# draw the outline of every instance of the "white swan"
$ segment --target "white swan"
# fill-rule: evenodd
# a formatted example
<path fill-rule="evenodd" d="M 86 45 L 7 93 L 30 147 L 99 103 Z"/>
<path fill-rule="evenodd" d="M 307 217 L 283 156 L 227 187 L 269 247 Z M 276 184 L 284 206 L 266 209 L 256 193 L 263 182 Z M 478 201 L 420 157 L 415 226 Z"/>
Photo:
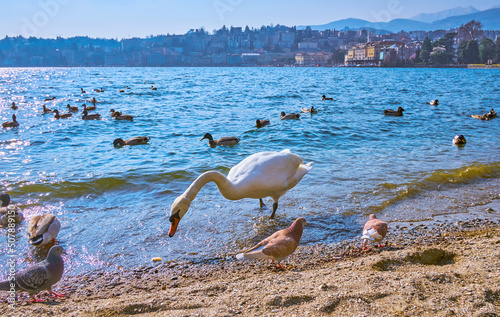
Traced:
<path fill-rule="evenodd" d="M 262 152 L 254 154 L 244 159 L 230 170 L 227 177 L 216 171 L 208 171 L 199 176 L 189 187 L 184 193 L 177 197 L 171 207 L 170 218 L 171 225 L 168 236 L 172 237 L 175 233 L 179 222 L 189 209 L 191 203 L 204 185 L 211 181 L 215 182 L 220 192 L 226 199 L 233 200 L 237 200 L 245 198 L 252 198 L 259 199 L 261 208 L 264 206 L 262 198 L 271 197 L 274 201 L 271 219 L 273 219 L 278 206 L 278 200 L 282 196 L 289 190 L 299 183 L 303 176 L 312 169 L 312 162 L 304 164 L 302 159 L 297 155 L 292 153 L 287 149 L 280 152 Z"/>

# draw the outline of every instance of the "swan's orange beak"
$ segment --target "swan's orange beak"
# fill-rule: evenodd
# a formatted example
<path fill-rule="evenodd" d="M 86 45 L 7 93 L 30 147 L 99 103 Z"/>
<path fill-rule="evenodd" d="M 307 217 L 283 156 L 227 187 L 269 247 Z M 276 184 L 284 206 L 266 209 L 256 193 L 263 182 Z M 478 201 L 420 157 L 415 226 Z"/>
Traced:
<path fill-rule="evenodd" d="M 181 219 L 175 218 L 173 218 L 173 222 L 172 220 L 171 225 L 168 233 L 169 237 L 173 237 L 175 233 L 180 220 Z"/>
<path fill-rule="evenodd" d="M 168 237 L 173 237 L 175 233 L 181 217 L 180 218 L 179 212 L 180 214 L 180 210 L 178 210 L 178 211 L 170 216 L 169 221 L 171 222 L 171 226 L 168 235 L 170 236 Z"/>

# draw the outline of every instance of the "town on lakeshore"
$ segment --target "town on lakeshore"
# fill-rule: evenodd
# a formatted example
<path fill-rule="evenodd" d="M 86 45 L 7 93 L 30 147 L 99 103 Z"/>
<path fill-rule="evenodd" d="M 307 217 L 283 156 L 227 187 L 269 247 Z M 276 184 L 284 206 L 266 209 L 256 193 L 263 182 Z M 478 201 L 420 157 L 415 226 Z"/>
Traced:
<path fill-rule="evenodd" d="M 447 30 L 423 31 L 401 31 L 397 33 L 381 32 L 371 29 L 347 30 L 314 30 L 310 27 L 301 28 L 278 25 L 263 26 L 258 29 L 246 27 L 223 27 L 210 33 L 203 28 L 191 30 L 183 35 L 161 35 L 145 38 L 109 39 L 81 37 L 46 39 L 31 37 L 6 37 L 0 41 L 0 67 L 122 67 L 207 66 L 415 66 L 444 66 L 465 67 L 469 64 L 497 64 L 500 59 L 500 30 L 484 30 L 481 22 L 473 20 L 458 27 Z"/>

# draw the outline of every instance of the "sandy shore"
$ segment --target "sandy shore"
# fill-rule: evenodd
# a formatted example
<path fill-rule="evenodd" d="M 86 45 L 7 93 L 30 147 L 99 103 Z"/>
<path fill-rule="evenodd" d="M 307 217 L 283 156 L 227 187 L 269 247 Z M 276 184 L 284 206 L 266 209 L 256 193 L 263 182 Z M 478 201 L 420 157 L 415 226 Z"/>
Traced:
<path fill-rule="evenodd" d="M 468 222 L 391 228 L 387 241 L 391 246 L 366 252 L 360 251 L 361 241 L 347 241 L 334 245 L 321 244 L 299 247 L 286 263 L 286 270 L 277 269 L 268 262 L 237 262 L 232 255 L 209 263 L 172 262 L 168 263 L 155 262 L 149 267 L 117 273 L 99 273 L 87 276 L 64 277 L 53 289 L 67 294 L 67 298 L 50 300 L 45 303 L 30 304 L 25 297 L 20 298 L 18 307 L 12 309 L 5 303 L 0 303 L 0 315 L 5 316 L 127 316 L 131 315 L 152 316 L 477 316 L 500 316 L 500 223 L 476 219 Z"/>

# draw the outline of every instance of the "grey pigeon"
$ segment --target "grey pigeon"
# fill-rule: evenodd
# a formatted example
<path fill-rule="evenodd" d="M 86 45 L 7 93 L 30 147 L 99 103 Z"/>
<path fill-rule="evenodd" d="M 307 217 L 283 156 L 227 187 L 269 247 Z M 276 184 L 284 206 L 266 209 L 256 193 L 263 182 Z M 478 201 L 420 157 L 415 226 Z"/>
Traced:
<path fill-rule="evenodd" d="M 44 290 L 48 291 L 55 297 L 64 297 L 64 294 L 58 294 L 52 291 L 51 287 L 61 279 L 64 269 L 64 263 L 61 255 L 64 251 L 62 247 L 58 245 L 52 247 L 49 251 L 47 258 L 43 261 L 19 271 L 15 275 L 15 281 L 7 280 L 0 282 L 0 291 L 8 291 L 11 289 L 10 284 L 14 282 L 16 291 L 22 291 L 27 292 L 33 297 L 32 301 L 37 302 L 43 301 L 36 298 L 36 294 Z"/>
<path fill-rule="evenodd" d="M 269 259 L 277 261 L 278 267 L 282 267 L 279 262 L 294 252 L 297 247 L 302 235 L 304 225 L 307 224 L 306 219 L 302 217 L 296 219 L 290 227 L 280 230 L 276 232 L 253 247 L 235 256 L 238 260 L 247 259 Z"/>
<path fill-rule="evenodd" d="M 382 220 L 378 219 L 374 214 L 370 214 L 369 219 L 364 226 L 362 239 L 364 240 L 363 246 L 363 250 L 369 249 L 366 246 L 367 239 L 379 243 L 378 247 L 383 247 L 386 245 L 381 245 L 380 243 L 387 233 L 388 229 L 387 223 Z"/>
<path fill-rule="evenodd" d="M 27 231 L 31 245 L 40 246 L 45 245 L 51 242 L 55 244 L 55 239 L 60 230 L 60 222 L 56 216 L 53 213 L 49 213 L 41 216 L 35 216 L 31 218 L 28 224 Z"/>

